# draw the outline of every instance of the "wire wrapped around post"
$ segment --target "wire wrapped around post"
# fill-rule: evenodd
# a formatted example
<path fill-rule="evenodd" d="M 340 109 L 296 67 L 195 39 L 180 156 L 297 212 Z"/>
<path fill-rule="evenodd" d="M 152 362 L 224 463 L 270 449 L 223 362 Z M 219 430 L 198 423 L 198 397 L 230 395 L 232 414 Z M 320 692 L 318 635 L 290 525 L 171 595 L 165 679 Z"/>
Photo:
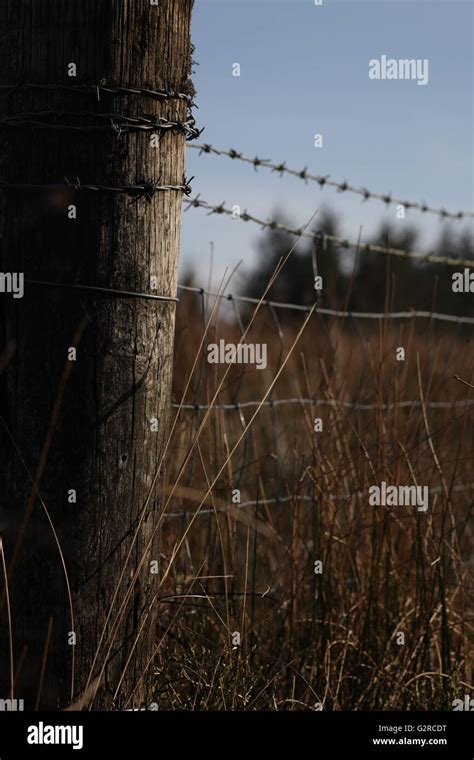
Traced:
<path fill-rule="evenodd" d="M 0 179 L 0 192 L 13 191 L 13 192 L 26 191 L 40 191 L 71 190 L 75 192 L 107 193 L 114 194 L 120 194 L 129 196 L 136 200 L 144 197 L 150 202 L 157 192 L 173 191 L 182 192 L 184 196 L 190 196 L 192 189 L 189 183 L 194 179 L 187 180 L 185 177 L 181 185 L 165 184 L 161 185 L 159 181 L 146 180 L 136 185 L 108 186 L 89 184 L 82 184 L 78 177 L 70 181 L 66 178 L 65 184 L 36 184 L 8 182 L 4 180 Z"/>
<path fill-rule="evenodd" d="M 176 119 L 169 119 L 144 113 L 140 115 L 130 116 L 119 113 L 103 113 L 89 110 L 65 112 L 53 109 L 11 114 L 0 119 L 0 128 L 11 129 L 15 128 L 46 129 L 77 132 L 108 131 L 118 136 L 143 132 L 154 132 L 163 133 L 169 131 L 183 134 L 187 140 L 196 140 L 203 131 L 196 128 L 192 110 L 195 105 L 191 95 L 171 90 L 157 90 L 145 87 L 107 86 L 105 82 L 91 85 L 72 85 L 31 83 L 8 85 L 0 85 L 0 97 L 7 97 L 25 91 L 63 92 L 92 97 L 100 104 L 102 95 L 115 96 L 138 96 L 161 102 L 178 100 L 187 103 L 188 114 L 186 120 L 180 120 L 176 111 Z M 94 123 L 82 123 L 90 121 Z"/>
<path fill-rule="evenodd" d="M 62 289 L 70 291 L 77 291 L 83 293 L 95 294 L 107 297 L 116 298 L 125 298 L 149 300 L 153 301 L 179 303 L 179 299 L 176 297 L 152 294 L 140 292 L 120 290 L 96 286 L 35 280 L 26 279 L 25 282 L 28 285 L 45 288 L 58 289 Z"/>
<path fill-rule="evenodd" d="M 171 90 L 157 90 L 150 88 L 119 86 L 109 86 L 103 81 L 96 84 L 67 85 L 52 83 L 28 83 L 6 84 L 0 85 L 0 96 L 9 96 L 19 91 L 32 90 L 57 91 L 65 91 L 81 95 L 91 95 L 100 101 L 101 94 L 124 95 L 137 95 L 160 101 L 175 99 L 186 101 L 192 108 L 194 102 L 192 96 L 188 94 Z"/>
<path fill-rule="evenodd" d="M 47 129 L 59 131 L 86 132 L 110 132 L 118 136 L 143 132 L 159 133 L 172 132 L 185 135 L 186 140 L 197 139 L 202 131 L 196 128 L 194 118 L 190 115 L 186 121 L 172 120 L 157 116 L 146 115 L 136 116 L 129 116 L 111 113 L 100 113 L 88 111 L 60 113 L 52 110 L 14 114 L 0 118 L 0 129 Z M 82 123 L 89 120 L 93 123 Z M 69 123 L 64 123 L 66 118 Z"/>

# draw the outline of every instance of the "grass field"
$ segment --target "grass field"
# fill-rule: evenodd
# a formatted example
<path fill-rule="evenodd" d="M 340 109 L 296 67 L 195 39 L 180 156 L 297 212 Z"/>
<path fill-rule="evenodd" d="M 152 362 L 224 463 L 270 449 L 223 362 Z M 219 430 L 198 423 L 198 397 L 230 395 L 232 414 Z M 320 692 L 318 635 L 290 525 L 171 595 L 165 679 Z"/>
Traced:
<path fill-rule="evenodd" d="M 243 334 L 228 311 L 189 293 L 179 304 L 176 337 L 174 402 L 212 407 L 173 409 L 178 415 L 167 469 L 167 506 L 162 525 L 162 560 L 170 570 L 162 586 L 158 656 L 155 665 L 155 700 L 161 709 L 380 710 L 452 709 L 452 701 L 471 692 L 472 643 L 472 508 L 474 497 L 473 436 L 472 345 L 469 331 L 416 319 L 358 321 L 322 318 L 313 312 L 298 339 L 306 314 L 277 314 L 262 304 L 244 341 L 268 343 L 268 367 L 263 372 L 250 365 L 209 365 L 206 345 L 221 338 L 237 343 Z M 398 486 L 428 486 L 430 503 L 425 513 L 414 506 L 370 506 L 369 488 L 382 482 Z M 396 360 L 399 347 L 405 350 L 405 360 Z M 262 407 L 255 403 L 263 399 L 279 373 Z M 198 345 L 202 348 L 193 370 Z"/>

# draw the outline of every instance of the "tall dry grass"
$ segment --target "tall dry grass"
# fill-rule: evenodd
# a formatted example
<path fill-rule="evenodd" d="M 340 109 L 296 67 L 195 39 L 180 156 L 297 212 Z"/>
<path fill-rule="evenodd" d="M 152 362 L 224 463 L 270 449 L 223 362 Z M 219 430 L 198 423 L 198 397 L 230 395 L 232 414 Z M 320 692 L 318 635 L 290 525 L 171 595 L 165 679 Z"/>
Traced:
<path fill-rule="evenodd" d="M 162 522 L 162 562 L 169 571 L 160 588 L 160 632 L 154 671 L 155 700 L 162 709 L 452 709 L 452 700 L 472 690 L 472 508 L 474 497 L 473 406 L 458 403 L 474 397 L 472 390 L 453 376 L 473 382 L 472 338 L 453 327 L 444 330 L 425 320 L 371 323 L 321 319 L 314 313 L 284 367 L 283 365 L 304 318 L 273 313 L 263 305 L 245 340 L 268 343 L 268 368 L 261 372 L 251 365 L 231 366 L 215 402 L 235 405 L 235 409 L 212 409 L 196 445 L 195 440 L 206 410 L 181 409 L 170 447 L 167 469 L 169 503 Z M 175 361 L 175 401 L 180 401 L 189 375 L 190 361 L 206 330 L 207 307 L 202 297 L 189 294 L 179 303 Z M 220 338 L 237 343 L 242 329 L 229 314 L 216 310 L 204 339 L 203 350 L 184 402 L 205 405 L 212 400 L 227 367 L 206 363 L 206 345 Z M 431 488 L 427 514 L 409 506 L 369 506 L 368 488 L 383 481 L 393 485 L 422 485 Z M 229 455 L 257 408 L 238 404 L 261 399 L 280 368 L 281 373 L 268 399 L 324 399 L 325 405 L 302 403 L 263 405 L 233 455 Z M 374 404 L 377 408 L 356 410 L 341 402 Z M 396 360 L 396 348 L 405 347 L 405 362 Z M 314 418 L 323 420 L 323 432 L 314 432 Z M 234 489 L 240 490 L 240 504 L 232 502 Z M 322 561 L 322 573 L 314 573 L 316 560 Z M 433 407 L 431 402 L 448 402 L 448 407 Z M 411 406 L 399 406 L 406 399 L 417 402 Z"/>
<path fill-rule="evenodd" d="M 128 644 L 126 670 L 146 626 L 150 607 L 158 604 L 159 620 L 155 652 L 130 694 L 122 694 L 123 676 L 110 692 L 111 708 L 136 708 L 141 680 L 159 709 L 276 710 L 452 709 L 452 701 L 472 692 L 473 570 L 472 554 L 474 486 L 473 450 L 474 368 L 470 331 L 421 319 L 364 321 L 332 319 L 317 314 L 282 312 L 262 303 L 256 313 L 239 313 L 199 294 L 185 294 L 178 305 L 175 348 L 174 401 L 188 406 L 174 409 L 172 431 L 150 486 L 150 499 L 161 467 L 165 465 L 168 485 L 155 529 L 161 537 L 160 570 L 139 627 Z M 75 695 L 74 709 L 93 709 L 122 619 L 132 602 L 135 582 L 150 559 L 148 547 L 137 559 L 133 555 L 142 520 L 131 529 L 127 556 L 83 695 Z M 227 342 L 267 343 L 269 364 L 264 371 L 252 365 L 213 366 L 207 362 L 207 345 L 222 338 Z M 411 506 L 370 506 L 369 488 L 384 481 L 391 485 L 428 486 L 430 495 L 426 514 Z M 399 347 L 405 349 L 405 361 L 396 360 Z M 321 418 L 323 430 L 314 430 L 314 419 Z"/>

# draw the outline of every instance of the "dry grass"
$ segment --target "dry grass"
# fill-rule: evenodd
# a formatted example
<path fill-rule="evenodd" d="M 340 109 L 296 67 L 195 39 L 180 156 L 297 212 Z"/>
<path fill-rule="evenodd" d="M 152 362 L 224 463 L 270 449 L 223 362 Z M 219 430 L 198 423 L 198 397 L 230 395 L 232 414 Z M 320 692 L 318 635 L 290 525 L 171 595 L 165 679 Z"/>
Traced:
<path fill-rule="evenodd" d="M 232 456 L 228 456 L 256 410 L 251 406 L 233 410 L 213 409 L 196 443 L 197 430 L 205 411 L 181 410 L 168 457 L 169 502 L 162 524 L 162 559 L 169 571 L 160 588 L 160 636 L 155 669 L 155 699 L 161 709 L 316 709 L 451 709 L 451 701 L 471 688 L 472 564 L 468 554 L 472 543 L 473 465 L 473 406 L 434 408 L 423 402 L 457 402 L 474 394 L 453 375 L 473 381 L 472 341 L 454 328 L 441 330 L 415 320 L 376 325 L 323 321 L 313 315 L 271 392 L 271 398 L 323 399 L 334 403 L 323 406 L 297 404 L 262 407 Z M 261 399 L 287 356 L 302 322 L 302 317 L 276 322 L 267 308 L 262 307 L 245 340 L 269 344 L 268 369 L 232 366 L 215 401 L 219 404 Z M 180 401 L 193 357 L 205 330 L 199 296 L 189 295 L 180 302 L 176 334 L 175 401 Z M 413 507 L 369 507 L 368 488 L 383 481 L 395 485 L 430 486 L 430 506 L 426 514 Z M 212 399 L 227 367 L 208 365 L 204 349 L 184 402 L 206 404 Z M 203 345 L 220 338 L 238 343 L 241 333 L 236 325 L 215 314 Z M 395 405 L 388 409 L 350 410 L 341 401 Z M 241 502 L 260 502 L 246 507 L 232 503 L 232 489 L 239 489 Z M 313 432 L 314 417 L 323 419 L 323 432 Z M 396 347 L 405 347 L 406 361 L 396 361 Z M 416 399 L 419 405 L 401 408 L 398 401 Z M 323 574 L 314 573 L 315 560 L 323 561 Z M 234 647 L 233 632 L 239 632 L 242 644 Z"/>
<path fill-rule="evenodd" d="M 420 320 L 347 321 L 276 311 L 262 304 L 255 313 L 242 314 L 240 324 L 217 302 L 206 304 L 199 294 L 187 294 L 180 302 L 177 314 L 173 401 L 201 406 L 176 410 L 171 435 L 158 463 L 147 499 L 151 498 L 163 461 L 168 482 L 160 516 L 153 530 L 162 536 L 158 582 L 129 648 L 123 673 L 110 698 L 112 708 L 136 707 L 142 682 L 160 709 L 223 710 L 378 710 L 452 709 L 452 701 L 472 692 L 473 570 L 472 555 L 474 369 L 470 331 Z M 135 582 L 148 560 L 152 540 L 137 561 L 125 591 L 123 586 L 147 504 L 134 533 L 83 695 L 73 705 L 92 710 L 121 621 L 131 603 Z M 228 342 L 267 343 L 268 367 L 261 371 L 252 365 L 209 365 L 206 345 L 222 338 Z M 381 483 L 426 486 L 431 491 L 427 513 L 410 506 L 370 506 L 369 487 Z M 159 610 L 156 649 L 129 694 L 121 685 L 154 604 Z M 396 361 L 398 347 L 405 348 L 405 361 Z M 322 419 L 323 430 L 315 433 L 314 418 Z"/>

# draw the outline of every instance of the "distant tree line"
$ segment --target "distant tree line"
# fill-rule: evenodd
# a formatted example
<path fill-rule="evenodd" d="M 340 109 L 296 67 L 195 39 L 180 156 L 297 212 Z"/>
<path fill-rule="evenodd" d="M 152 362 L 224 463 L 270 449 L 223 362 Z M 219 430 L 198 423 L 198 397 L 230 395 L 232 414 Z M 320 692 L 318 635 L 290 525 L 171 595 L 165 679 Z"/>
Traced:
<path fill-rule="evenodd" d="M 327 240 L 324 247 L 320 241 L 302 238 L 266 297 L 276 300 L 302 304 L 313 303 L 316 293 L 314 288 L 315 260 L 318 275 L 323 278 L 323 289 L 319 293 L 318 301 L 321 306 L 361 311 L 405 310 L 409 309 L 432 310 L 466 316 L 474 316 L 474 300 L 472 292 L 453 292 L 453 274 L 465 270 L 464 265 L 459 267 L 418 261 L 414 259 L 341 247 Z M 278 230 L 267 230 L 258 247 L 256 264 L 244 274 L 241 292 L 257 298 L 263 293 L 279 260 L 286 255 L 295 241 L 294 237 Z M 436 255 L 468 259 L 474 258 L 473 237 L 464 228 L 458 233 L 453 225 L 443 221 L 436 244 L 430 248 Z M 418 250 L 419 233 L 413 225 L 401 231 L 397 225 L 384 222 L 372 239 L 365 237 L 362 242 L 399 249 Z M 319 232 L 340 236 L 338 218 L 330 211 L 324 211 L 319 218 L 317 228 Z"/>

